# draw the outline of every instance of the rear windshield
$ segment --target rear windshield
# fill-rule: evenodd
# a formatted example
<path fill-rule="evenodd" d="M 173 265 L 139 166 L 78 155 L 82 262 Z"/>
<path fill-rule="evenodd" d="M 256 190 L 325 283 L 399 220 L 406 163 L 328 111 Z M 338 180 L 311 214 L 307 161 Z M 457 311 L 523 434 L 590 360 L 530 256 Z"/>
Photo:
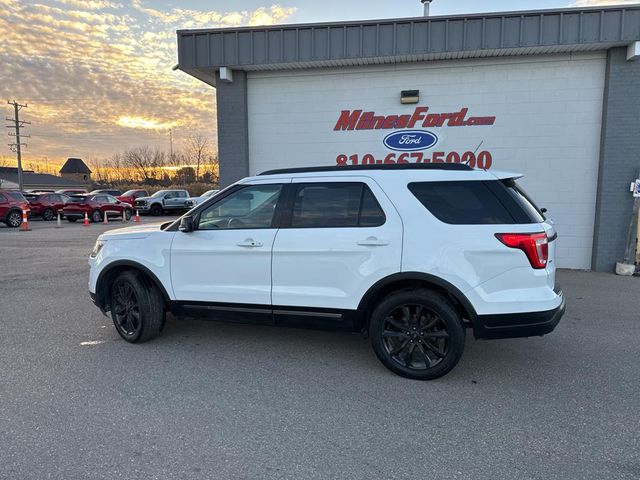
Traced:
<path fill-rule="evenodd" d="M 444 223 L 461 225 L 498 224 L 524 224 L 539 223 L 544 220 L 541 214 L 517 185 L 514 180 L 510 179 L 506 182 L 498 180 L 486 181 L 466 181 L 418 182 L 409 184 L 409 189 L 418 200 L 437 218 Z"/>
<path fill-rule="evenodd" d="M 69 198 L 69 202 L 78 203 L 80 203 L 85 202 L 88 197 L 86 196 L 78 195 L 74 195 L 70 197 Z"/>
<path fill-rule="evenodd" d="M 19 192 L 15 192 L 9 191 L 11 192 L 7 192 L 9 196 L 15 200 L 23 202 L 26 202 L 26 200 L 24 196 Z"/>

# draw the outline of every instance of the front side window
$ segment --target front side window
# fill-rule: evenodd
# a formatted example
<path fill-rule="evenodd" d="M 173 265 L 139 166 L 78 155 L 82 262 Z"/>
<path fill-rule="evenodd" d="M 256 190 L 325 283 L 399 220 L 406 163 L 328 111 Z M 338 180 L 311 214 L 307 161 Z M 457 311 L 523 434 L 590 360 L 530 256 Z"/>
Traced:
<path fill-rule="evenodd" d="M 291 228 L 329 228 L 352 227 L 372 227 L 379 226 L 385 223 L 385 215 L 369 187 L 362 183 L 334 182 L 336 183 L 321 183 L 299 184 L 296 192 L 291 220 Z"/>
<path fill-rule="evenodd" d="M 258 185 L 248 186 L 232 193 L 205 209 L 200 216 L 198 224 L 198 230 L 235 229 L 252 229 L 271 228 L 275 210 L 282 188 L 281 184 L 272 184 L 268 185 Z"/>

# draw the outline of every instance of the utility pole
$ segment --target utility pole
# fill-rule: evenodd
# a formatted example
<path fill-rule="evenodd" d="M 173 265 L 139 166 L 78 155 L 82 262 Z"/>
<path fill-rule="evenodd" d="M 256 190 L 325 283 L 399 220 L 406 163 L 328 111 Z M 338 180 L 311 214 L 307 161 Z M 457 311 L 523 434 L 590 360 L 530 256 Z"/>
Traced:
<path fill-rule="evenodd" d="M 173 164 L 174 157 L 173 148 L 173 143 L 172 130 L 170 127 L 169 131 L 170 143 L 170 162 L 172 166 Z"/>
<path fill-rule="evenodd" d="M 27 135 L 21 135 L 20 130 L 25 125 L 30 125 L 30 122 L 19 120 L 19 111 L 23 108 L 27 108 L 26 104 L 20 104 L 14 100 L 6 102 L 10 105 L 13 105 L 14 109 L 14 118 L 7 117 L 6 120 L 13 123 L 13 125 L 7 125 L 7 128 L 15 128 L 15 133 L 9 132 L 9 136 L 12 136 L 16 138 L 15 143 L 8 144 L 11 150 L 16 152 L 17 156 L 18 178 L 19 190 L 23 192 L 23 173 L 22 168 L 21 147 L 28 145 L 21 143 L 21 137 L 28 138 L 30 137 Z"/>

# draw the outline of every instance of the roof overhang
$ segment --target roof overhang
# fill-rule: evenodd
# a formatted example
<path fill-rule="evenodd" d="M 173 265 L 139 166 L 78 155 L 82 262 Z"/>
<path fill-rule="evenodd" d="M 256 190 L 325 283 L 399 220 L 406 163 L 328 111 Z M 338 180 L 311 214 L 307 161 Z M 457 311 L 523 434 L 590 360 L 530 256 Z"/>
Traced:
<path fill-rule="evenodd" d="M 627 46 L 640 40 L 640 4 L 624 6 L 580 8 L 449 16 L 408 18 L 352 22 L 306 24 L 178 31 L 178 62 L 179 69 L 215 87 L 217 73 L 223 66 L 233 70 L 264 71 L 354 66 L 517 55 L 533 55 L 604 50 L 618 46 Z"/>

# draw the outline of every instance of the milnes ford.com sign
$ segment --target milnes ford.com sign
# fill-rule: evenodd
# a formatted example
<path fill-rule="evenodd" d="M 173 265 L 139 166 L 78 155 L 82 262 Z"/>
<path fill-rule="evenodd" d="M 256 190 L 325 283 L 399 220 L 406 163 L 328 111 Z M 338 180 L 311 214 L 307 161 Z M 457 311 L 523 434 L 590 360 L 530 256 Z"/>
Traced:
<path fill-rule="evenodd" d="M 338 166 L 353 165 L 404 163 L 466 163 L 473 167 L 487 169 L 491 167 L 493 159 L 491 152 L 486 150 L 476 151 L 438 151 L 439 136 L 431 129 L 464 128 L 495 125 L 496 116 L 468 116 L 469 109 L 465 107 L 454 113 L 429 113 L 429 107 L 419 105 L 412 114 L 396 115 L 376 115 L 375 111 L 351 110 L 342 110 L 333 130 L 341 132 L 380 130 L 386 133 L 382 140 L 384 147 L 390 151 L 384 158 L 378 158 L 372 153 L 341 153 L 335 158 Z"/>

